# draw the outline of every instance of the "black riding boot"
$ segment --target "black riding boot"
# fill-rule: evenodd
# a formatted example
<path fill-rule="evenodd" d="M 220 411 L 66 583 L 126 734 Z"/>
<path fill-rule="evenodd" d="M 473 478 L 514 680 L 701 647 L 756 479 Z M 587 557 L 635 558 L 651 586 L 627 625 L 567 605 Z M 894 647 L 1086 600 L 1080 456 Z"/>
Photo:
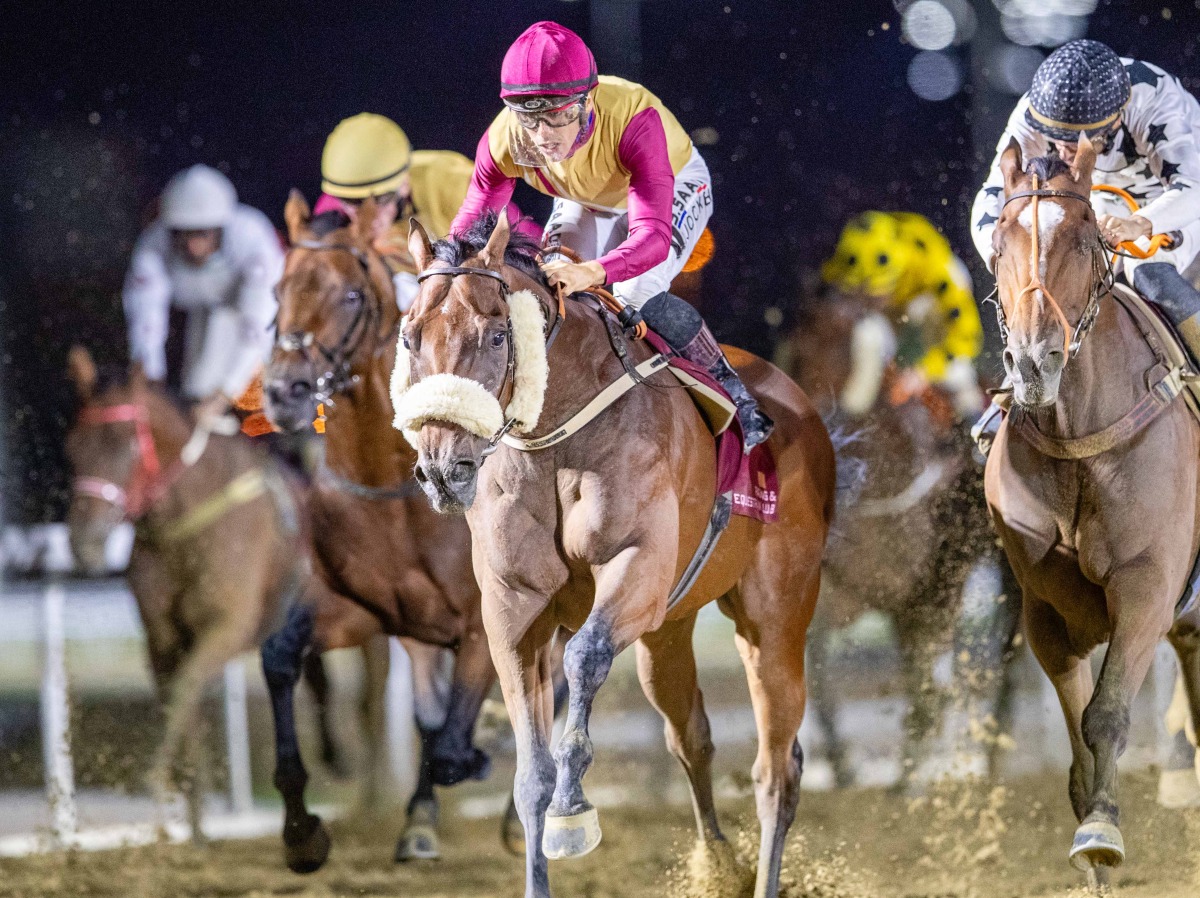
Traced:
<path fill-rule="evenodd" d="M 738 417 L 743 432 L 746 451 L 765 441 L 773 430 L 774 423 L 760 408 L 724 355 L 719 345 L 697 310 L 684 300 L 667 291 L 656 295 L 646 302 L 640 311 L 648 326 L 661 336 L 675 352 L 684 358 L 704 367 L 724 388 L 736 404 Z"/>
<path fill-rule="evenodd" d="M 1193 365 L 1199 371 L 1197 364 L 1200 359 L 1200 292 L 1187 281 L 1173 265 L 1159 262 L 1151 263 L 1140 264 L 1134 271 L 1133 280 L 1134 287 L 1146 298 L 1160 308 L 1174 325 L 1187 348 Z"/>

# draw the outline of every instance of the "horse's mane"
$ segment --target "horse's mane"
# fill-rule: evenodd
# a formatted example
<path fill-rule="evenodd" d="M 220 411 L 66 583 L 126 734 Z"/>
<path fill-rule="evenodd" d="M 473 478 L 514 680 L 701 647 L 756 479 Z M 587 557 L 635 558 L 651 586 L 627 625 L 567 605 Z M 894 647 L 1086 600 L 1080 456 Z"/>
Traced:
<path fill-rule="evenodd" d="M 463 264 L 470 258 L 479 254 L 485 247 L 498 219 L 498 212 L 490 210 L 471 223 L 465 232 L 449 236 L 433 244 L 434 257 L 451 265 L 458 266 Z M 544 287 L 548 286 L 537 259 L 540 249 L 538 242 L 527 235 L 515 231 L 510 234 L 504 258 L 506 264 L 523 272 Z"/>
<path fill-rule="evenodd" d="M 308 225 L 317 239 L 322 239 L 334 231 L 346 227 L 350 224 L 350 219 L 341 211 L 334 209 L 322 213 L 312 218 Z"/>
<path fill-rule="evenodd" d="M 1063 174 L 1070 174 L 1071 170 L 1069 165 L 1059 156 L 1055 152 L 1046 155 L 1030 159 L 1026 167 L 1026 173 L 1030 175 L 1037 175 L 1042 182 L 1048 182 L 1053 178 Z"/>

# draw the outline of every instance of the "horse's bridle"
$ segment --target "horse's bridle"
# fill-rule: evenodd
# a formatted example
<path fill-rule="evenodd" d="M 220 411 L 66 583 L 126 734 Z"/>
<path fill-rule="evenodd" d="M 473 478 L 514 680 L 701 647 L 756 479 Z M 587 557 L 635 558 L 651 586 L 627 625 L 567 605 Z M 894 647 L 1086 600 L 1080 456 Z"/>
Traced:
<path fill-rule="evenodd" d="M 489 269 L 465 266 L 448 266 L 436 268 L 427 268 L 417 275 L 418 282 L 422 283 L 429 278 L 443 275 L 452 278 L 471 275 L 489 278 L 499 283 L 506 310 L 506 336 L 508 347 L 508 355 L 505 374 L 497 394 L 497 399 L 504 408 L 503 398 L 506 389 L 512 381 L 515 370 L 516 359 L 511 314 L 508 310 L 508 299 L 511 289 L 501 273 Z M 496 451 L 502 438 L 507 434 L 516 423 L 515 418 L 506 418 L 502 427 L 491 436 L 481 455 L 485 459 Z M 557 314 L 546 332 L 546 342 L 547 348 L 552 344 L 565 317 L 561 294 Z M 403 338 L 407 349 L 407 339 Z"/>
<path fill-rule="evenodd" d="M 132 423 L 135 429 L 136 467 L 131 476 L 129 490 L 112 481 L 92 476 L 82 476 L 74 478 L 73 487 L 75 494 L 96 498 L 113 505 L 132 520 L 144 515 L 159 497 L 164 494 L 184 463 L 178 461 L 165 470 L 159 459 L 149 421 L 149 413 L 145 403 L 125 403 L 108 406 L 87 406 L 81 412 L 77 421 L 83 426 L 99 426 L 115 423 Z"/>
<path fill-rule="evenodd" d="M 1093 253 L 1093 281 L 1091 294 L 1077 325 L 1072 329 L 1061 306 L 1042 280 L 1040 269 L 1040 240 L 1038 214 L 1039 200 L 1043 197 L 1064 198 L 1082 201 L 1091 210 L 1089 197 L 1072 191 L 1039 187 L 1039 177 L 1034 174 L 1032 189 L 1013 193 L 1006 198 L 1001 208 L 1018 199 L 1032 198 L 1031 213 L 1031 275 L 1029 284 L 1019 292 L 1014 303 L 1014 310 L 1025 296 L 1039 291 L 1050 304 L 1063 329 L 1064 337 L 1064 361 L 1069 360 L 1077 354 L 1082 343 L 1094 325 L 1099 312 L 1101 298 L 1111 292 L 1115 276 L 1104 242 L 1098 237 Z M 998 280 L 996 288 L 986 301 L 994 302 L 1001 335 L 1007 342 L 1009 331 L 1003 306 L 998 295 L 999 287 Z"/>
<path fill-rule="evenodd" d="M 358 263 L 364 276 L 365 286 L 371 295 L 367 297 L 357 290 L 348 291 L 347 297 L 357 294 L 362 299 L 354 318 L 333 347 L 329 348 L 320 342 L 312 331 L 301 330 L 291 331 L 285 334 L 277 333 L 276 346 L 286 352 L 299 352 L 306 362 L 316 371 L 313 394 L 317 402 L 331 406 L 335 405 L 333 397 L 344 392 L 357 382 L 357 376 L 351 374 L 351 360 L 382 318 L 382 299 L 374 288 L 370 271 L 370 260 L 362 250 L 350 244 L 325 244 L 318 241 L 297 241 L 292 247 L 320 251 L 343 251 L 351 254 Z M 310 352 L 314 347 L 327 366 L 323 372 L 317 358 Z"/>

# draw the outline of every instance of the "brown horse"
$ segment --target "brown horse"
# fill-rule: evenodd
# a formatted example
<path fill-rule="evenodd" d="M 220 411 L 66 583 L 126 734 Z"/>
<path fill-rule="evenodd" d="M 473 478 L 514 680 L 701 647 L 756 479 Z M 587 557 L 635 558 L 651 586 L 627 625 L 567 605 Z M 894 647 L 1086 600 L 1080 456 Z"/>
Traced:
<path fill-rule="evenodd" d="M 1012 379 L 1016 406 L 1001 428 L 986 465 L 986 497 L 1024 594 L 1026 631 L 1033 651 L 1059 694 L 1073 750 L 1068 793 L 1079 823 L 1070 852 L 1071 862 L 1099 883 L 1124 859 L 1117 795 L 1117 760 L 1126 746 L 1131 703 L 1150 666 L 1158 640 L 1167 635 L 1178 653 L 1194 720 L 1200 710 L 1200 609 L 1175 616 L 1200 544 L 1200 492 L 1197 487 L 1200 429 L 1182 401 L 1173 401 L 1179 384 L 1130 312 L 1112 298 L 1107 257 L 1088 198 L 1096 155 L 1085 136 L 1072 167 L 1053 156 L 1033 160 L 1026 170 L 1015 142 L 1002 155 L 1006 199 L 994 239 L 1001 322 L 1006 331 L 1005 366 Z M 1095 687 L 1088 655 L 1106 640 L 1109 646 Z"/>
<path fill-rule="evenodd" d="M 83 408 L 67 439 L 67 452 L 77 479 L 67 520 L 73 549 L 84 572 L 104 571 L 104 545 L 113 528 L 127 517 L 134 520 L 136 534 L 127 576 L 145 628 L 151 667 L 166 716 L 165 732 L 149 779 L 161 795 L 177 762 L 184 761 L 193 836 L 199 838 L 203 765 L 197 754 L 203 740 L 194 736 L 203 693 L 230 659 L 255 648 L 294 608 L 315 606 L 322 638 L 331 648 L 350 644 L 345 635 L 361 626 L 362 610 L 328 592 L 309 573 L 310 555 L 302 492 L 261 449 L 240 435 L 206 434 L 159 389 L 148 384 L 137 366 L 129 375 L 102 377 L 85 349 L 71 350 L 69 371 Z M 331 748 L 331 738 L 323 725 L 323 742 Z"/>
<path fill-rule="evenodd" d="M 406 362 L 396 368 L 397 422 L 418 445 L 417 476 L 436 509 L 467 512 L 489 641 L 517 738 L 516 805 L 526 832 L 526 896 L 549 895 L 547 858 L 580 856 L 600 840 L 597 812 L 584 796 L 581 780 L 593 759 L 588 724 L 592 703 L 617 653 L 636 641 L 639 675 L 645 692 L 666 722 L 666 739 L 689 777 L 700 840 L 707 843 L 723 839 L 713 804 L 710 763 L 713 750 L 690 640 L 699 608 L 714 599 L 735 620 L 760 735 L 753 772 L 761 836 L 755 895 L 777 895 L 782 849 L 798 803 L 801 755 L 796 737 L 805 704 L 804 650 L 819 588 L 821 555 L 834 507 L 835 458 L 826 428 L 805 396 L 786 376 L 761 360 L 732 348 L 729 356 L 778 424 L 771 442 L 780 475 L 779 521 L 770 525 L 734 516 L 708 564 L 677 605 L 667 599 L 705 533 L 715 502 L 715 441 L 688 396 L 659 372 L 600 414 L 586 429 L 542 451 L 517 451 L 489 432 L 504 406 L 522 428 L 546 434 L 580 410 L 625 370 L 609 339 L 626 351 L 611 322 L 581 303 L 555 304 L 540 274 L 531 244 L 511 236 L 505 217 L 483 219 L 466 235 L 432 246 L 414 222 L 409 248 L 426 275 L 403 332 Z M 559 625 L 573 632 L 563 657 L 569 696 L 565 733 L 551 757 L 550 638 Z M 628 347 L 628 364 L 643 363 L 653 354 L 643 343 Z M 543 329 L 555 335 L 548 351 Z"/>
<path fill-rule="evenodd" d="M 400 315 L 389 271 L 371 244 L 369 229 L 374 210 L 364 207 L 353 227 L 333 213 L 313 219 L 304 198 L 294 191 L 284 211 L 293 245 L 278 290 L 277 341 L 263 382 L 267 413 L 274 424 L 289 432 L 310 427 L 320 402 L 326 408 L 325 457 L 315 477 L 310 503 L 315 539 L 317 573 L 331 589 L 356 601 L 383 632 L 402 637 L 413 660 L 422 755 L 418 788 L 408 808 L 408 828 L 397 849 L 397 859 L 437 856 L 436 828 L 438 812 L 433 787 L 487 776 L 489 759 L 471 744 L 478 711 L 495 678 L 481 618 L 479 592 L 470 570 L 470 535 L 465 523 L 435 514 L 410 478 L 416 455 L 392 427 L 388 385 Z M 301 821 L 305 839 L 313 841 L 312 870 L 325 859 L 319 847 L 328 840 L 304 805 L 304 770 L 298 756 L 282 763 L 276 779 L 286 800 L 288 821 Z M 299 620 L 269 647 L 281 670 L 294 677 L 294 660 L 305 648 L 309 626 Z M 431 699 L 438 690 L 439 652 L 453 650 L 454 666 L 447 707 Z"/>
<path fill-rule="evenodd" d="M 994 694 L 962 696 L 983 703 L 1001 731 L 1007 730 L 1009 710 L 1008 660 L 1019 623 L 1018 593 L 1009 566 L 999 557 L 982 492 L 982 471 L 972 458 L 966 430 L 937 420 L 941 407 L 909 395 L 891 396 L 897 376 L 887 366 L 888 348 L 896 342 L 892 327 L 874 299 L 862 295 L 828 290 L 807 298 L 801 319 L 777 359 L 816 402 L 827 422 L 856 436 L 845 456 L 856 456 L 865 469 L 863 489 L 857 499 L 843 504 L 825 557 L 822 596 L 810 638 L 811 691 L 838 786 L 852 785 L 853 777 L 837 727 L 837 701 L 827 664 L 827 644 L 832 630 L 846 626 L 870 608 L 890 617 L 900 650 L 903 688 L 909 703 L 899 785 L 911 784 L 925 758 L 950 695 L 933 683 L 933 663 L 949 647 L 962 609 L 963 588 L 973 565 L 990 557 L 1000 562 L 1003 594 L 983 645 L 971 646 L 973 667 L 994 679 Z M 995 771 L 997 739 L 991 739 L 987 756 L 989 772 Z"/>

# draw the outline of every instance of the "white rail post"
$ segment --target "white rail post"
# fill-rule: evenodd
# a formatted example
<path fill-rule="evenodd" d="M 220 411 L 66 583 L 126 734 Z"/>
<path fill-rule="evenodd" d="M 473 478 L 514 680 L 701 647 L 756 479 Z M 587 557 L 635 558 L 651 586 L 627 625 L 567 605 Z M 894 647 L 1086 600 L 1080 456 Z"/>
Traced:
<path fill-rule="evenodd" d="M 56 842 L 66 845 L 72 842 L 77 832 L 77 816 L 73 764 L 70 741 L 70 723 L 68 681 L 65 657 L 65 594 L 61 583 L 51 581 L 43 592 L 43 666 L 40 695 L 40 705 L 46 790 L 51 813 L 51 828 Z"/>
<path fill-rule="evenodd" d="M 239 658 L 231 661 L 224 667 L 224 697 L 230 804 L 234 813 L 247 813 L 253 809 L 253 793 L 247 699 L 247 683 L 244 662 Z"/>
<path fill-rule="evenodd" d="M 385 731 L 387 735 L 387 746 L 383 748 L 389 759 L 394 784 L 402 801 L 406 801 L 416 787 L 419 743 L 414 722 L 414 705 L 411 661 L 399 639 L 393 637 L 388 639 L 390 662 L 385 694 Z"/>

